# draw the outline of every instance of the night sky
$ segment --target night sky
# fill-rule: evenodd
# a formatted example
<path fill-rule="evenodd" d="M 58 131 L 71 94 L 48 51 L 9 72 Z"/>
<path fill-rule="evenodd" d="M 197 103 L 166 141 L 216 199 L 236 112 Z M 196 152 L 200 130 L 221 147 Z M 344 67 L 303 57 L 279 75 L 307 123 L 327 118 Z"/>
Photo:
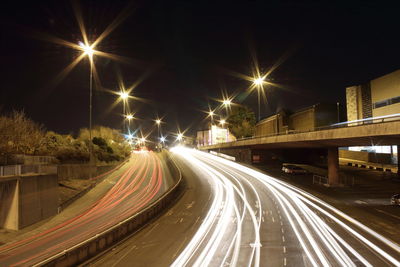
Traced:
<path fill-rule="evenodd" d="M 400 68 L 400 23 L 397 6 L 384 5 L 371 1 L 334 4 L 306 2 L 301 4 L 296 1 L 273 2 L 261 1 L 222 2 L 194 1 L 153 1 L 129 2 L 121 1 L 84 1 L 80 3 L 87 31 L 92 38 L 97 37 L 122 11 L 129 12 L 129 16 L 104 40 L 97 49 L 127 58 L 127 63 L 101 58 L 94 58 L 103 90 L 98 88 L 94 91 L 94 123 L 115 128 L 121 128 L 122 103 L 110 109 L 116 97 L 103 89 L 118 90 L 117 73 L 121 74 L 126 85 L 141 81 L 131 94 L 142 99 L 130 101 L 130 106 L 140 120 L 134 122 L 146 133 L 151 129 L 155 116 L 164 116 L 164 131 L 176 132 L 177 126 L 182 130 L 190 128 L 189 133 L 193 133 L 206 115 L 200 111 L 219 105 L 214 98 L 222 99 L 221 90 L 238 94 L 236 101 L 250 106 L 257 110 L 257 95 L 245 93 L 251 83 L 229 74 L 229 70 L 251 76 L 253 65 L 251 50 L 256 52 L 259 67 L 264 71 L 281 62 L 268 79 L 279 84 L 280 88 L 266 87 L 268 102 L 262 109 L 262 116 L 267 116 L 283 108 L 294 110 L 320 102 L 345 103 L 345 87 L 362 83 Z M 15 0 L 14 4 L 2 4 L 1 15 L 1 55 L 0 112 L 5 114 L 13 109 L 24 109 L 27 115 L 47 128 L 62 133 L 77 133 L 78 129 L 88 125 L 89 67 L 87 60 L 82 61 L 61 81 L 55 83 L 55 77 L 78 55 L 77 51 L 40 39 L 42 33 L 76 43 L 82 39 L 70 1 L 33 1 L 29 5 Z"/>

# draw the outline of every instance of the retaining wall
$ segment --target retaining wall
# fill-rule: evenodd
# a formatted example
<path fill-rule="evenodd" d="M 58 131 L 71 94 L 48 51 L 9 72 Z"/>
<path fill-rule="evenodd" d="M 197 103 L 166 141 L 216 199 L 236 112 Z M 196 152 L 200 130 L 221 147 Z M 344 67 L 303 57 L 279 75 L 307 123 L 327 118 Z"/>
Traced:
<path fill-rule="evenodd" d="M 390 154 L 380 153 L 371 153 L 364 151 L 357 151 L 343 150 L 339 150 L 339 157 L 342 158 L 351 159 L 361 161 L 376 163 L 385 164 L 391 164 L 391 156 Z"/>
<path fill-rule="evenodd" d="M 100 175 L 116 167 L 118 164 L 109 165 L 105 165 L 95 166 L 87 164 L 60 164 L 62 165 L 58 165 L 58 177 L 60 181 L 68 179 L 88 179 L 92 177 Z"/>
<path fill-rule="evenodd" d="M 0 179 L 0 228 L 4 228 L 14 230 L 18 230 L 54 215 L 57 214 L 58 204 L 58 186 L 57 175 L 53 174 L 51 175 L 39 175 L 17 176 Z"/>

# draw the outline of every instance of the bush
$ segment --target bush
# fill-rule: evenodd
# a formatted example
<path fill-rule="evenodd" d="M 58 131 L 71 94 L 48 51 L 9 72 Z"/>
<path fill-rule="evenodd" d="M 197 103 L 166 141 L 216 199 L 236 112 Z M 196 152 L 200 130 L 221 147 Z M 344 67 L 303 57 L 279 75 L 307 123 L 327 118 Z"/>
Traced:
<path fill-rule="evenodd" d="M 56 156 L 58 160 L 62 163 L 72 163 L 89 162 L 90 158 L 90 156 L 89 152 L 77 150 L 72 148 L 65 148 L 58 151 L 57 152 Z"/>

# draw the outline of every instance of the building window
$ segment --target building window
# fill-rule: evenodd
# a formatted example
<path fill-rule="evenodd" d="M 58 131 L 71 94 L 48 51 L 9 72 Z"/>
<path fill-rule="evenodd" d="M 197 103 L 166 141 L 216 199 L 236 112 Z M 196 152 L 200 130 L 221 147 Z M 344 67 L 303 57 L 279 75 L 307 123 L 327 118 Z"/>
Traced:
<path fill-rule="evenodd" d="M 391 99 L 391 104 L 393 104 L 400 103 L 400 96 L 398 96 Z"/>
<path fill-rule="evenodd" d="M 374 103 L 373 106 L 374 109 L 382 107 L 389 105 L 396 104 L 396 103 L 400 103 L 400 96 L 398 96 L 388 99 L 380 101 Z"/>
<path fill-rule="evenodd" d="M 384 101 L 379 101 L 374 103 L 373 106 L 374 108 L 378 108 L 383 107 L 388 105 L 388 100 L 382 100 Z"/>

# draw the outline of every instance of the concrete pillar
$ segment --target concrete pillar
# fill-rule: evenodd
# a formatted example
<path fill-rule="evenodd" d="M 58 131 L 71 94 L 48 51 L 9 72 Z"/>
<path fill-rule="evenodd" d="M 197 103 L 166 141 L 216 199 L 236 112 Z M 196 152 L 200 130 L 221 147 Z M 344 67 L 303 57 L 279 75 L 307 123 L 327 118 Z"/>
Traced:
<path fill-rule="evenodd" d="M 397 174 L 400 179 L 400 145 L 397 145 Z"/>
<path fill-rule="evenodd" d="M 339 160 L 338 147 L 329 147 L 328 150 L 328 157 L 327 161 L 328 165 L 328 181 L 330 185 L 335 185 L 339 184 Z"/>

